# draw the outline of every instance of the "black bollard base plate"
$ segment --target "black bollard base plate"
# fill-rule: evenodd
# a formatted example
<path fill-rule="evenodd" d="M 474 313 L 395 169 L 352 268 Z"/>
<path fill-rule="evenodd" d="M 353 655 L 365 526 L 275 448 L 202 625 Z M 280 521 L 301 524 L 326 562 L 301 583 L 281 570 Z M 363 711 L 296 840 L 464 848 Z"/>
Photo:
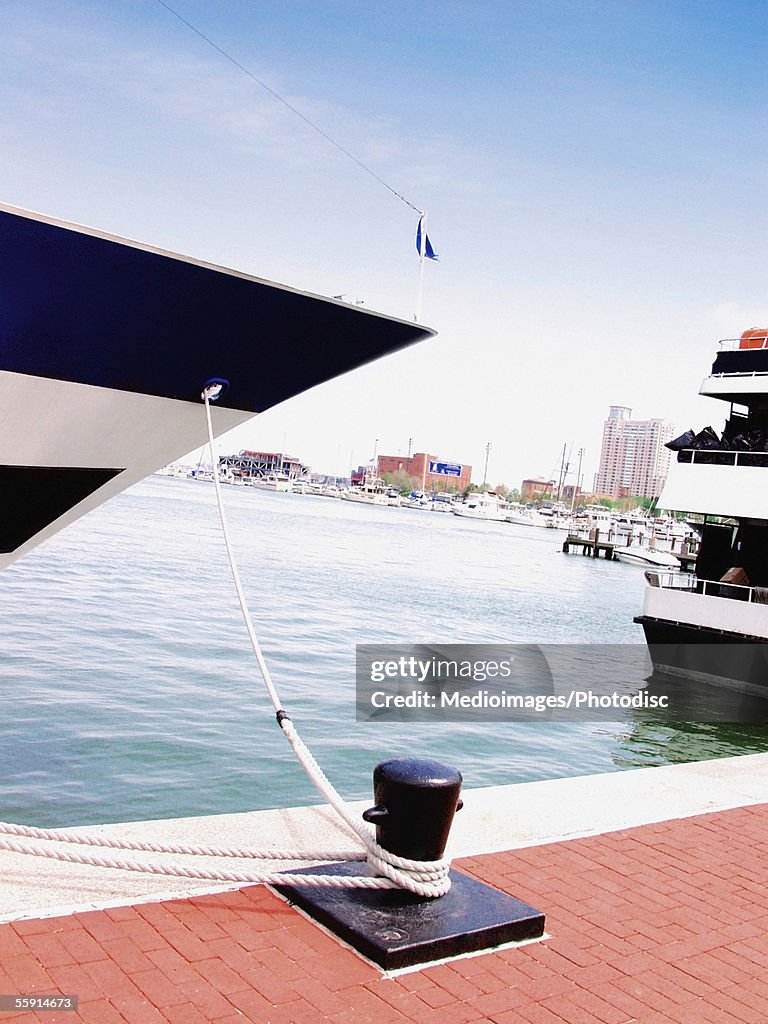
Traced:
<path fill-rule="evenodd" d="M 451 870 L 452 887 L 446 895 L 430 900 L 401 890 L 335 889 L 296 885 L 275 887 L 282 895 L 363 955 L 386 970 L 393 970 L 488 949 L 506 943 L 538 938 L 544 934 L 544 914 L 499 890 L 456 870 Z M 305 868 L 305 874 L 361 875 L 367 870 L 359 863 L 350 862 Z"/>

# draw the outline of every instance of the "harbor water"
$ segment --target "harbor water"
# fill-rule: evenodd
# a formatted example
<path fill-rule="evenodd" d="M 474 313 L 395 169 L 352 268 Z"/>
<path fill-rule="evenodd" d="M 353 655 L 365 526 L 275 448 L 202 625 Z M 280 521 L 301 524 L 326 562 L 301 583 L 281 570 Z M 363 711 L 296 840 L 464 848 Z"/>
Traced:
<path fill-rule="evenodd" d="M 0 818 L 30 824 L 55 826 L 243 811 L 321 802 L 274 721 L 236 601 L 210 483 L 154 476 L 96 511 L 5 571 L 0 582 Z M 284 705 L 335 786 L 350 800 L 370 797 L 372 768 L 384 758 L 420 754 L 459 767 L 468 788 L 627 769 L 765 750 L 768 731 L 757 725 L 661 723 L 632 710 L 614 722 L 496 721 L 359 722 L 355 720 L 355 646 L 364 643 L 643 645 L 642 631 L 632 621 L 642 605 L 643 573 L 637 567 L 561 553 L 563 534 L 554 531 L 397 508 L 370 507 L 326 498 L 227 486 L 224 493 L 230 529 L 252 615 Z"/>

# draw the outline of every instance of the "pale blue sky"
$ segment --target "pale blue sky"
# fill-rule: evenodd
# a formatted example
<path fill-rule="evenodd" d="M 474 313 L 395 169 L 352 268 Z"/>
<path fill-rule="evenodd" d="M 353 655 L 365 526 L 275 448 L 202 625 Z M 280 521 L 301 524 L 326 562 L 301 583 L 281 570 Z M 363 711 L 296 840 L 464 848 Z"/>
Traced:
<path fill-rule="evenodd" d="M 768 322 L 766 231 L 767 4 L 734 0 L 697 2 L 394 2 L 173 0 L 171 6 L 319 125 L 416 205 L 429 211 L 429 232 L 441 262 L 426 266 L 422 319 L 439 331 L 437 338 L 270 411 L 236 434 L 224 447 L 286 448 L 320 470 L 338 471 L 373 454 L 415 447 L 474 465 L 480 479 L 486 441 L 493 444 L 488 477 L 511 484 L 557 470 L 563 443 L 585 448 L 585 485 L 590 486 L 609 404 L 629 405 L 638 418 L 669 418 L 681 429 L 723 421 L 717 403 L 695 397 L 719 339 Z M 416 306 L 415 213 L 326 142 L 153 0 L 0 0 L 0 200 L 315 291 L 363 299 L 369 307 L 411 319 Z"/>

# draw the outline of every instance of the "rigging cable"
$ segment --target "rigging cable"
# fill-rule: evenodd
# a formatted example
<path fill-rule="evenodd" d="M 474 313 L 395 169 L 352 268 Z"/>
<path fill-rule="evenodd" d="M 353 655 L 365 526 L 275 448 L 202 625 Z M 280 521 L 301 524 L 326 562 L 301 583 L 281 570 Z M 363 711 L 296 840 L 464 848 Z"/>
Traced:
<path fill-rule="evenodd" d="M 329 134 L 225 50 L 163 0 L 158 0 L 158 3 L 196 34 L 221 55 L 287 108 L 327 141 L 387 189 L 392 194 L 421 216 L 425 213 L 389 184 L 367 165 L 337 141 Z"/>

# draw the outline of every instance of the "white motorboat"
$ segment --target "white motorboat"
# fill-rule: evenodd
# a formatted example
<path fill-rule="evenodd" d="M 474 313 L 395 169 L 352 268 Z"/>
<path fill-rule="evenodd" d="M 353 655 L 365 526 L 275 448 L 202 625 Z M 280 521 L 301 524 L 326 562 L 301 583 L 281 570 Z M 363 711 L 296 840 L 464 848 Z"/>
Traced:
<path fill-rule="evenodd" d="M 649 537 L 656 534 L 653 520 L 636 513 L 626 513 L 615 516 L 615 529 L 618 536 L 622 536 Z"/>
<path fill-rule="evenodd" d="M 292 482 L 287 474 L 275 473 L 265 475 L 260 477 L 256 476 L 250 478 L 250 482 L 253 487 L 274 492 L 288 492 L 292 490 Z"/>
<path fill-rule="evenodd" d="M 613 556 L 616 560 L 628 564 L 640 566 L 647 569 L 661 569 L 669 571 L 681 569 L 681 564 L 678 558 L 669 552 L 637 544 L 633 544 L 625 547 L 618 546 L 614 548 Z"/>
<path fill-rule="evenodd" d="M 453 514 L 460 517 L 490 521 L 505 521 L 509 508 L 509 504 L 494 492 L 473 492 L 463 502 L 452 509 Z"/>
<path fill-rule="evenodd" d="M 540 527 L 547 527 L 549 524 L 547 518 L 541 514 L 538 510 L 527 507 L 519 503 L 509 503 L 505 517 L 505 521 L 513 524 Z"/>
<path fill-rule="evenodd" d="M 341 496 L 343 500 L 362 504 L 386 506 L 392 503 L 388 493 L 389 489 L 386 484 L 371 472 L 366 472 L 360 485 L 351 487 L 343 491 Z"/>
<path fill-rule="evenodd" d="M 401 507 L 409 509 L 422 510 L 429 510 L 431 503 L 431 499 L 423 492 L 412 491 L 408 497 L 401 501 Z"/>
<path fill-rule="evenodd" d="M 457 505 L 456 499 L 447 493 L 439 493 L 432 496 L 430 504 L 430 510 L 435 512 L 446 513 L 451 513 Z"/>
<path fill-rule="evenodd" d="M 565 508 L 542 507 L 536 511 L 543 521 L 538 525 L 543 525 L 548 528 L 555 529 L 569 530 L 572 526 L 572 520 L 569 512 Z"/>
<path fill-rule="evenodd" d="M 412 492 L 407 498 L 401 501 L 401 507 L 406 508 L 426 511 L 443 512 L 451 513 L 457 506 L 455 501 L 447 494 L 435 494 L 429 495 L 424 492 Z"/>

